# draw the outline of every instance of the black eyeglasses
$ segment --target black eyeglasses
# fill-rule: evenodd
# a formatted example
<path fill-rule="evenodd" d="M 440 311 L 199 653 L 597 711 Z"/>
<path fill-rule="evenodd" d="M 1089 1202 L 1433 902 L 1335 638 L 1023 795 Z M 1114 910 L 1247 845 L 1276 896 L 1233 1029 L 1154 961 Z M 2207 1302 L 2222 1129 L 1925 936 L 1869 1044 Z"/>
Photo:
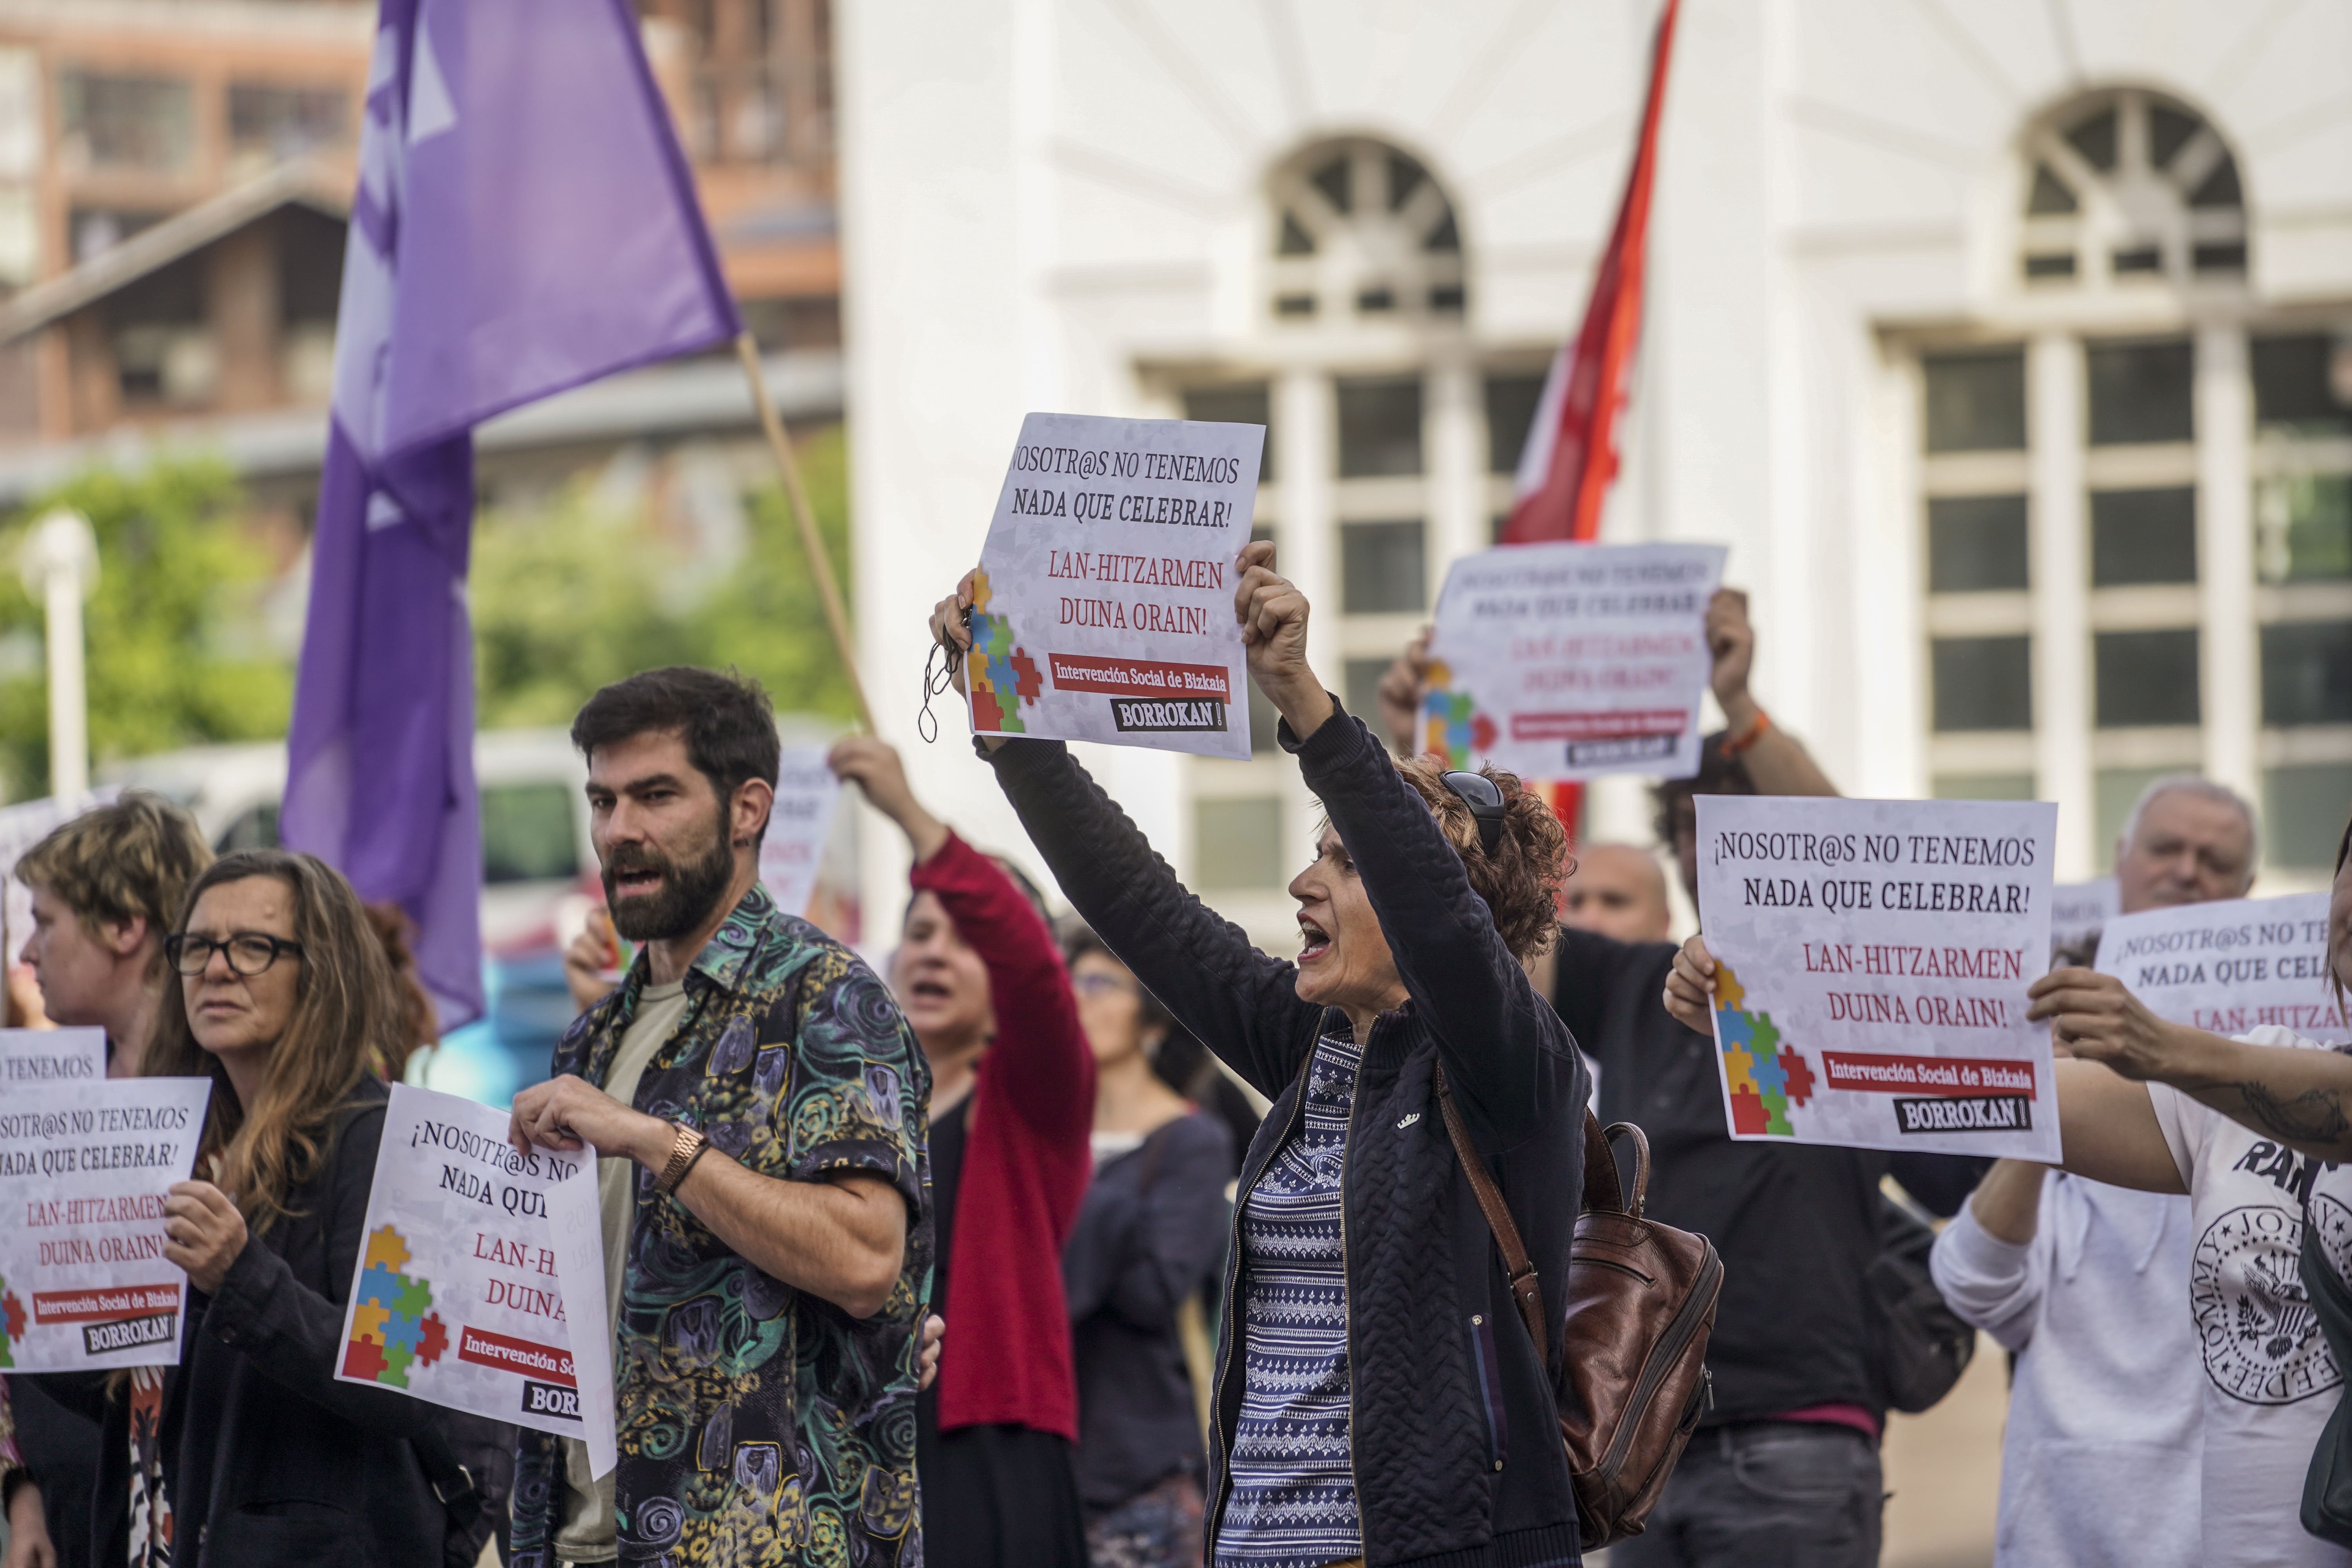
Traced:
<path fill-rule="evenodd" d="M 166 958 L 179 974 L 189 978 L 203 974 L 215 952 L 225 953 L 231 973 L 241 977 L 254 977 L 269 969 L 282 953 L 300 958 L 304 952 L 299 943 L 261 932 L 236 932 L 219 940 L 181 932 L 167 935 L 163 944 Z"/>
<path fill-rule="evenodd" d="M 1504 829 L 1507 809 L 1502 793 L 1494 781 L 1480 773 L 1463 771 L 1448 771 L 1442 775 L 1443 784 L 1469 808 L 1476 824 L 1483 853 L 1491 858 L 1498 851 Z"/>

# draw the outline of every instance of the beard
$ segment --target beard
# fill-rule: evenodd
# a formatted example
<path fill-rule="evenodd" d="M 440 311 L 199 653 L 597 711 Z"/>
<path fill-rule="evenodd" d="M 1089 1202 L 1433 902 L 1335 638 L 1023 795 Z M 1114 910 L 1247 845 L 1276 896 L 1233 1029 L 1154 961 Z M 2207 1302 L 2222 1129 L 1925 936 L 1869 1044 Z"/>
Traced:
<path fill-rule="evenodd" d="M 709 921 L 734 877 L 735 864 L 723 803 L 713 817 L 708 851 L 681 861 L 639 845 L 617 847 L 601 872 L 608 908 L 616 933 L 634 942 L 671 940 L 689 935 Z M 656 871 L 663 878 L 658 892 L 623 899 L 617 895 L 616 877 L 623 872 Z"/>

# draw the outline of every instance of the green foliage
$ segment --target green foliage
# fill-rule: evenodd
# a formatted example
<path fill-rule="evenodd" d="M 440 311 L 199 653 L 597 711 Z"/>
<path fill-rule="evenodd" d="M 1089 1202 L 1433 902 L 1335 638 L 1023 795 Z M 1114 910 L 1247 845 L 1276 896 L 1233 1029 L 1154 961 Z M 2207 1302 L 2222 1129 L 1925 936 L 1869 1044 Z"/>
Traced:
<path fill-rule="evenodd" d="M 848 683 L 825 626 L 822 603 L 780 482 L 771 481 L 748 497 L 748 553 L 722 579 L 678 595 L 678 552 L 641 519 L 600 510 L 583 487 L 574 487 L 559 503 L 525 513 L 486 512 L 477 520 L 470 584 L 480 726 L 565 725 L 596 688 L 639 669 L 677 663 L 738 668 L 764 684 L 780 710 L 848 719 L 855 713 Z M 796 447 L 803 479 L 835 573 L 848 594 L 848 506 L 845 441 L 837 426 Z"/>
<path fill-rule="evenodd" d="M 93 469 L 31 502 L 0 534 L 0 559 L 13 561 L 28 525 L 56 506 L 69 507 L 89 518 L 100 549 L 100 579 L 85 612 L 87 688 L 91 749 L 97 762 L 208 742 L 283 736 L 290 710 L 292 668 L 236 629 L 250 626 L 271 577 L 269 553 L 238 525 L 239 489 L 230 470 L 220 462 L 173 460 L 129 472 Z M 47 677 L 41 653 L 44 613 L 13 570 L 0 574 L 0 761 L 11 796 L 47 794 L 48 774 Z"/>

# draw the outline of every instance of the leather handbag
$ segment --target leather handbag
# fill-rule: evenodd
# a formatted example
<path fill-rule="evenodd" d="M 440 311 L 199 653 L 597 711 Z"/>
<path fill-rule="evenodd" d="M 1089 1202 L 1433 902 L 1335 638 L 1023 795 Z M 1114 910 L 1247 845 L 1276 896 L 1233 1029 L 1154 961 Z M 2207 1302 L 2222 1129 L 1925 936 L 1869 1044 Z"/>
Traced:
<path fill-rule="evenodd" d="M 1704 1363 L 1722 1281 L 1722 1262 L 1707 1238 L 1652 1221 L 1643 1215 L 1650 1163 L 1646 1137 L 1636 1125 L 1620 1121 L 1603 1131 L 1589 1108 L 1585 1110 L 1583 1199 L 1570 1249 L 1561 1362 L 1555 1388 L 1559 1427 L 1574 1486 L 1582 1546 L 1591 1551 L 1640 1533 L 1711 1398 L 1711 1381 Z M 1540 1279 L 1491 1173 L 1469 1138 L 1440 1065 L 1435 1081 L 1445 1127 L 1504 1261 L 1511 1292 L 1539 1360 L 1549 1366 L 1549 1335 Z M 1610 1141 L 1623 1133 L 1633 1146 L 1633 1177 L 1629 1193 Z"/>
<path fill-rule="evenodd" d="M 2352 1428 L 2347 1428 L 2352 1411 L 2339 1393 L 2337 1405 L 2326 1419 L 2308 1467 L 2299 1512 L 2302 1528 L 2314 1537 L 2341 1546 L 2352 1546 Z M 2352 1365 L 2352 1291 L 2328 1261 L 2320 1245 L 2318 1226 L 2311 1221 L 2307 1210 L 2298 1266 L 2300 1276 L 2324 1339 L 2338 1366 Z"/>

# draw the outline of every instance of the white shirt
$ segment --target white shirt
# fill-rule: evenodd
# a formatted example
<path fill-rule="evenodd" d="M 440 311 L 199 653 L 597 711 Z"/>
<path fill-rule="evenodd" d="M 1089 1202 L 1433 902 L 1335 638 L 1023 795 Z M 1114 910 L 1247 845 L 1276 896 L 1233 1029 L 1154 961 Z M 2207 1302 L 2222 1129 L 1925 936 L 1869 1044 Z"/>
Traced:
<path fill-rule="evenodd" d="M 2043 1182 L 2033 1238 L 2015 1245 L 1991 1237 L 1967 1205 L 1938 1237 L 1929 1261 L 1937 1289 L 1957 1314 L 2018 1354 L 2004 1434 L 1994 1568 L 2193 1568 L 2199 1562 L 2202 1379 L 2188 1310 L 2191 1205 L 2187 1197 L 2138 1192 L 2055 1173 Z"/>
<path fill-rule="evenodd" d="M 2352 1568 L 2352 1552 L 2305 1534 L 2298 1521 L 2304 1480 L 2322 1427 L 2339 1402 L 2343 1376 L 2321 1332 L 2297 1268 L 2307 1207 L 2329 1262 L 2342 1275 L 2352 1266 L 2352 1170 L 2299 1155 L 2166 1085 L 2149 1084 L 2150 1100 L 2176 1164 L 2190 1192 L 2193 1232 L 2188 1301 L 2203 1378 L 2202 1561 L 2220 1568 Z M 2282 1027 L 2267 1025 L 2239 1038 L 2252 1045 L 2326 1049 Z"/>

